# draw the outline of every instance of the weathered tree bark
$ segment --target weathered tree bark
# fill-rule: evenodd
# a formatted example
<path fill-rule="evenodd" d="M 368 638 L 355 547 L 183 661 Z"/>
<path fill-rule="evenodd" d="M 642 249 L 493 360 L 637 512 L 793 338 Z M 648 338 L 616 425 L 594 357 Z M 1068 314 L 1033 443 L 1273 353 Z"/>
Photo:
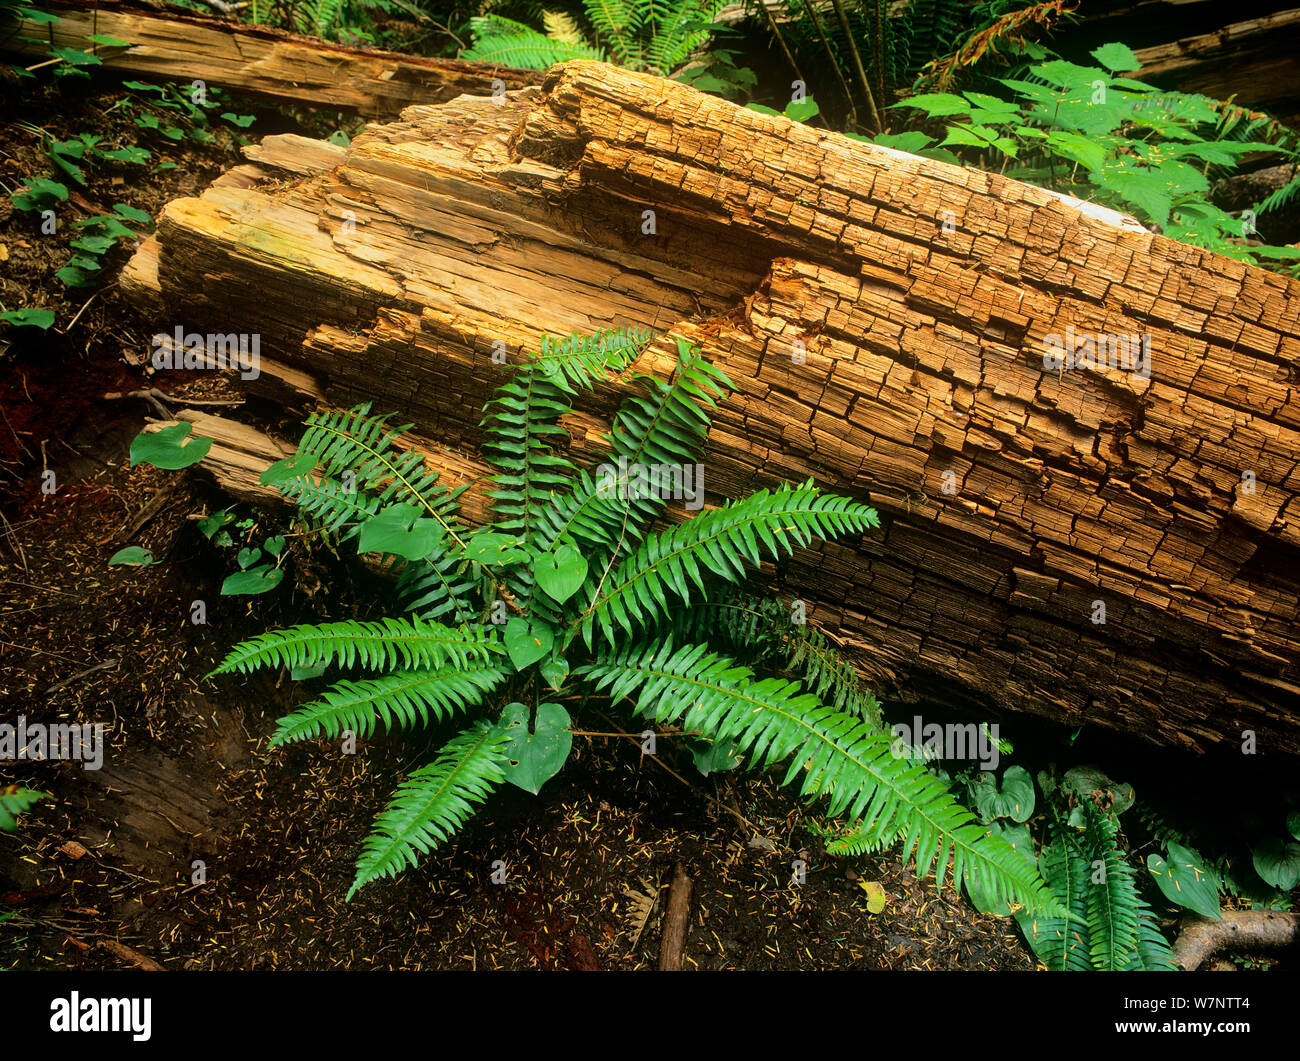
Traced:
<path fill-rule="evenodd" d="M 48 8 L 60 21 L 41 25 L 30 21 L 0 28 L 0 51 L 47 59 L 50 45 L 95 51 L 105 69 L 163 81 L 204 83 L 274 100 L 329 107 L 370 117 L 393 117 L 410 104 L 442 102 L 465 92 L 489 94 L 495 80 L 505 89 L 540 83 L 541 74 L 533 71 L 337 45 L 268 28 L 175 11 L 164 12 L 126 0 L 51 0 Z M 95 45 L 86 40 L 95 33 L 127 41 L 130 47 Z"/>
<path fill-rule="evenodd" d="M 644 355 L 640 368 L 671 372 L 677 335 L 701 346 L 739 388 L 717 412 L 703 464 L 710 503 L 809 475 L 829 489 L 867 498 L 887 517 L 881 532 L 799 554 L 785 577 L 885 697 L 935 696 L 978 710 L 1029 710 L 1074 727 L 1085 722 L 1130 731 L 1154 743 L 1201 750 L 1254 732 L 1261 751 L 1300 753 L 1300 399 L 1300 284 L 1076 209 L 1051 194 L 998 176 L 876 148 L 599 63 L 574 62 L 553 69 L 542 88 L 408 109 L 399 123 L 370 127 L 343 153 L 276 137 L 201 198 L 172 201 L 121 282 L 150 309 L 158 329 L 259 333 L 265 361 L 253 391 L 344 406 L 367 399 L 414 422 L 420 435 L 458 451 L 461 473 L 472 476 L 481 406 L 504 375 L 492 353 L 532 346 L 540 335 L 631 324 L 668 333 Z M 1149 376 L 1119 368 L 1044 370 L 1049 339 L 1065 336 L 1139 336 L 1149 344 Z M 569 424 L 575 456 L 595 458 L 619 388 L 586 400 Z"/>

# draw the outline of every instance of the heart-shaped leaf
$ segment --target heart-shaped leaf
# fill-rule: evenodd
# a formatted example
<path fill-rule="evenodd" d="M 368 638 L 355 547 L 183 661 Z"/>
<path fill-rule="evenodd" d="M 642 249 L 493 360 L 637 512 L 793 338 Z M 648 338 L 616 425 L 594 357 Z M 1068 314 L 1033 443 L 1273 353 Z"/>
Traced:
<path fill-rule="evenodd" d="M 701 774 L 707 776 L 712 773 L 728 771 L 739 765 L 741 761 L 737 750 L 739 744 L 733 739 L 718 741 L 690 740 L 688 746 L 692 753 L 694 764 Z"/>
<path fill-rule="evenodd" d="M 981 913 L 999 916 L 1012 916 L 1015 912 L 1011 904 L 999 895 L 996 889 L 985 887 L 976 866 L 969 866 L 964 877 L 964 884 L 972 903 Z M 1037 865 L 1034 844 L 1027 825 L 1002 826 L 999 822 L 989 826 L 988 833 L 994 836 L 1000 836 L 1008 842 L 1027 868 L 1032 869 Z"/>
<path fill-rule="evenodd" d="M 211 447 L 213 439 L 197 437 L 186 443 L 185 438 L 190 434 L 192 425 L 187 422 L 180 422 L 153 432 L 142 432 L 135 437 L 130 446 L 130 463 L 132 467 L 140 463 L 147 463 L 162 469 L 175 470 L 187 467 L 203 459 Z"/>
<path fill-rule="evenodd" d="M 858 885 L 867 895 L 867 908 L 869 913 L 874 914 L 880 913 L 885 907 L 887 900 L 887 894 L 883 886 L 879 882 L 859 880 Z"/>
<path fill-rule="evenodd" d="M 220 529 L 233 520 L 233 515 L 223 509 L 198 521 L 197 525 L 199 529 L 210 540 Z"/>
<path fill-rule="evenodd" d="M 527 559 L 528 553 L 517 539 L 499 533 L 483 531 L 473 535 L 466 544 L 464 556 L 472 562 L 490 566 L 517 563 Z"/>
<path fill-rule="evenodd" d="M 274 485 L 292 478 L 308 475 L 314 469 L 315 463 L 314 457 L 310 453 L 300 452 L 291 457 L 277 461 L 262 472 L 259 478 L 261 483 L 265 485 Z"/>
<path fill-rule="evenodd" d="M 115 565 L 145 566 L 157 563 L 147 548 L 136 546 L 128 546 L 115 553 L 108 561 L 110 566 Z"/>
<path fill-rule="evenodd" d="M 260 548 L 254 547 L 249 547 L 240 550 L 236 558 L 241 569 L 247 569 L 261 558 L 262 552 Z"/>
<path fill-rule="evenodd" d="M 539 672 L 550 687 L 557 692 L 561 689 L 570 669 L 566 659 L 560 653 L 556 652 L 539 663 Z"/>
<path fill-rule="evenodd" d="M 1284 891 L 1288 892 L 1300 884 L 1300 843 L 1283 841 L 1277 838 L 1269 838 L 1254 848 L 1253 861 L 1256 870 L 1265 882 Z"/>
<path fill-rule="evenodd" d="M 506 780 L 536 795 L 543 784 L 558 772 L 568 757 L 572 744 L 569 715 L 561 705 L 546 703 L 537 706 L 535 731 L 531 735 L 528 730 L 529 712 L 526 705 L 516 702 L 506 706 L 498 725 L 512 739 L 502 748 L 510 763 L 505 769 Z"/>
<path fill-rule="evenodd" d="M 285 546 L 285 537 L 277 535 L 266 540 L 263 545 L 267 552 L 274 557 L 279 557 Z"/>
<path fill-rule="evenodd" d="M 536 619 L 530 620 L 516 615 L 508 621 L 504 634 L 504 643 L 510 658 L 518 670 L 522 670 L 549 653 L 553 647 L 554 637 L 550 626 Z"/>
<path fill-rule="evenodd" d="M 558 603 L 564 603 L 580 589 L 587 576 L 588 562 L 575 546 L 566 543 L 552 553 L 545 553 L 538 557 L 534 570 L 536 581 L 546 594 Z"/>
<path fill-rule="evenodd" d="M 1026 821 L 1034 811 L 1035 801 L 1033 781 L 1026 770 L 1018 766 L 1011 766 L 1005 771 L 1000 786 L 990 773 L 982 772 L 970 786 L 971 799 L 983 819 L 988 822 L 998 818 L 1010 818 L 1017 823 Z"/>
<path fill-rule="evenodd" d="M 358 544 L 358 553 L 380 552 L 392 554 L 411 561 L 423 559 L 435 549 L 443 536 L 444 528 L 438 520 L 420 516 L 421 507 L 411 504 L 394 504 L 386 507 L 361 525 Z"/>
<path fill-rule="evenodd" d="M 284 577 L 284 572 L 269 565 L 262 565 L 250 570 L 242 571 L 232 574 L 225 579 L 220 592 L 224 595 L 255 595 L 267 592 L 277 586 Z"/>
<path fill-rule="evenodd" d="M 1216 878 L 1197 853 L 1172 841 L 1168 846 L 1168 860 L 1154 853 L 1147 857 L 1147 865 L 1162 893 L 1173 904 L 1190 909 L 1207 918 L 1220 920 L 1220 906 Z"/>

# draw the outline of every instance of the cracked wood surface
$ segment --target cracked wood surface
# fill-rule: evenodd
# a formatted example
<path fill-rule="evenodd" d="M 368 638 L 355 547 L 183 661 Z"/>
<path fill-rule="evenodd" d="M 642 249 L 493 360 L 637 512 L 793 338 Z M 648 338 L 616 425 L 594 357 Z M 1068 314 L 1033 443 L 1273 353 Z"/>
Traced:
<path fill-rule="evenodd" d="M 5 31 L 0 50 L 47 60 L 50 46 L 95 50 L 105 69 L 189 85 L 196 79 L 211 85 L 276 100 L 330 107 L 370 117 L 393 117 L 410 104 L 442 102 L 469 90 L 489 94 L 496 78 L 508 89 L 540 83 L 541 74 L 533 71 L 335 44 L 274 29 L 173 10 L 162 11 L 119 0 L 100 0 L 93 4 L 67 0 L 55 0 L 46 7 L 60 19 L 55 24 L 25 21 Z M 129 48 L 87 44 L 87 37 L 96 33 L 128 42 Z"/>
<path fill-rule="evenodd" d="M 703 462 L 709 503 L 811 475 L 824 487 L 870 500 L 886 518 L 880 532 L 797 554 L 784 575 L 880 692 L 898 702 L 931 696 L 979 711 L 1032 711 L 1073 727 L 1085 722 L 1130 731 L 1150 742 L 1200 750 L 1256 732 L 1261 751 L 1300 752 L 1299 402 L 1294 388 L 1300 344 L 1300 283 L 1081 212 L 1048 193 L 998 176 L 881 149 L 735 106 L 674 83 L 584 60 L 554 67 L 540 88 L 407 109 L 397 123 L 369 126 L 345 152 L 274 136 L 201 198 L 172 201 L 121 281 L 167 333 L 173 328 L 258 332 L 273 368 L 251 387 L 397 410 L 423 437 L 472 454 L 483 402 L 504 374 L 491 355 L 501 341 L 513 358 L 540 335 L 628 324 L 665 332 L 639 367 L 669 373 L 677 335 L 701 345 L 739 387 L 718 411 Z M 1150 378 L 1118 369 L 1045 371 L 1044 340 L 1067 330 L 1149 337 Z M 568 425 L 576 457 L 595 457 L 619 392 L 614 387 L 583 402 Z M 654 211 L 655 234 L 643 234 L 644 210 Z"/>

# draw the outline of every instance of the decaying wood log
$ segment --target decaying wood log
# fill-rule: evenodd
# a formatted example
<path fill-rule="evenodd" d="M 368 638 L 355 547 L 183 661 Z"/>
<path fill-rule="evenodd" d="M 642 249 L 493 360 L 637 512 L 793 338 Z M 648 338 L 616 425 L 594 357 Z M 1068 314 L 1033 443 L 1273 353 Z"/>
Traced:
<path fill-rule="evenodd" d="M 603 64 L 577 61 L 554 68 L 541 88 L 407 109 L 399 122 L 367 128 L 345 153 L 327 154 L 278 137 L 262 142 L 257 162 L 198 197 L 167 204 L 155 237 L 121 279 L 162 333 L 216 330 L 260 335 L 264 366 L 248 389 L 281 399 L 286 368 L 297 374 L 294 390 L 342 407 L 366 399 L 415 423 L 419 435 L 466 454 L 478 452 L 480 409 L 505 371 L 492 354 L 533 346 L 539 335 L 625 324 L 664 332 L 638 366 L 667 375 L 679 336 L 701 346 L 739 388 L 718 411 L 703 462 L 709 503 L 810 476 L 829 489 L 869 499 L 886 518 L 880 532 L 798 554 L 784 573 L 817 622 L 836 632 L 868 679 L 896 703 L 933 695 L 976 711 L 1029 710 L 1074 727 L 1085 722 L 1130 731 L 1154 743 L 1201 750 L 1255 733 L 1260 751 L 1300 753 L 1300 399 L 1300 284 L 1076 209 L 1049 193 L 997 176 L 869 146 Z M 620 388 L 585 399 L 568 425 L 575 458 L 595 458 Z M 1115 361 L 1048 369 L 1047 354 L 1091 336 Z M 1120 336 L 1138 338 L 1120 363 Z"/>
<path fill-rule="evenodd" d="M 48 59 L 50 45 L 96 51 L 104 68 L 127 74 L 188 85 L 195 81 L 274 100 L 321 106 L 369 117 L 394 117 L 409 104 L 442 102 L 465 92 L 491 93 L 495 81 L 502 89 L 538 84 L 542 75 L 534 71 L 337 45 L 280 31 L 173 10 L 164 12 L 127 0 L 53 0 L 47 7 L 60 21 L 43 25 L 28 21 L 3 29 L 0 51 Z M 88 44 L 87 37 L 97 34 L 128 42 L 129 48 Z"/>
<path fill-rule="evenodd" d="M 1272 910 L 1251 910 L 1247 911 L 1224 911 L 1218 921 L 1192 915 L 1188 916 L 1172 949 L 1172 959 L 1181 970 L 1196 970 L 1214 954 L 1226 949 L 1237 951 L 1266 951 L 1282 949 L 1294 944 L 1300 937 L 1300 915 Z"/>

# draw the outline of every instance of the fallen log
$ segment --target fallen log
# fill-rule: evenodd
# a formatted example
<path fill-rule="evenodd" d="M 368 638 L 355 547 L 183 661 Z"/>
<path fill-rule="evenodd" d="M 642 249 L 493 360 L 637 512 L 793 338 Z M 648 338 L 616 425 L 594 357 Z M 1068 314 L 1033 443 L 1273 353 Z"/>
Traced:
<path fill-rule="evenodd" d="M 1072 727 L 1087 723 L 1131 732 L 1153 743 L 1198 750 L 1255 740 L 1260 751 L 1300 754 L 1300 403 L 1294 390 L 1300 343 L 1300 284 L 1167 239 L 1015 181 L 863 144 L 603 64 L 576 61 L 553 68 L 541 88 L 407 109 L 399 122 L 369 127 L 337 155 L 268 137 L 257 160 L 197 198 L 174 200 L 121 280 L 161 333 L 233 329 L 260 335 L 264 369 L 249 390 L 284 394 L 284 372 L 297 373 L 296 392 L 342 407 L 367 399 L 414 422 L 418 435 L 464 453 L 477 452 L 480 409 L 518 351 L 551 334 L 626 324 L 668 333 L 643 355 L 640 369 L 671 372 L 676 335 L 700 346 L 739 387 L 718 411 L 703 462 L 709 503 L 808 475 L 829 489 L 868 498 L 887 519 L 880 533 L 799 553 L 784 576 L 884 696 L 907 703 L 930 697 L 978 712 L 1031 711 Z M 574 458 L 596 460 L 619 387 L 586 400 L 568 424 Z M 1066 343 L 1080 354 L 1073 369 L 1051 359 Z"/>
<path fill-rule="evenodd" d="M 541 73 L 480 63 L 415 56 L 330 43 L 261 26 L 251 26 L 174 9 L 164 11 L 127 0 L 54 0 L 46 7 L 59 21 L 41 24 L 28 20 L 0 28 L 0 51 L 48 60 L 51 46 L 95 51 L 105 69 L 135 76 L 190 85 L 194 81 L 271 100 L 319 106 L 369 117 L 393 117 L 410 104 L 443 102 L 465 92 L 492 93 L 494 85 L 502 90 L 540 83 Z M 101 35 L 128 42 L 126 48 L 88 43 L 90 35 Z"/>
<path fill-rule="evenodd" d="M 1292 945 L 1300 938 L 1300 915 L 1272 910 L 1250 910 L 1246 911 L 1224 911 L 1219 919 L 1213 920 L 1192 915 L 1188 916 L 1172 949 L 1172 958 L 1177 967 L 1186 971 L 1198 969 L 1211 957 L 1222 950 L 1243 951 L 1266 951 L 1282 949 Z"/>

